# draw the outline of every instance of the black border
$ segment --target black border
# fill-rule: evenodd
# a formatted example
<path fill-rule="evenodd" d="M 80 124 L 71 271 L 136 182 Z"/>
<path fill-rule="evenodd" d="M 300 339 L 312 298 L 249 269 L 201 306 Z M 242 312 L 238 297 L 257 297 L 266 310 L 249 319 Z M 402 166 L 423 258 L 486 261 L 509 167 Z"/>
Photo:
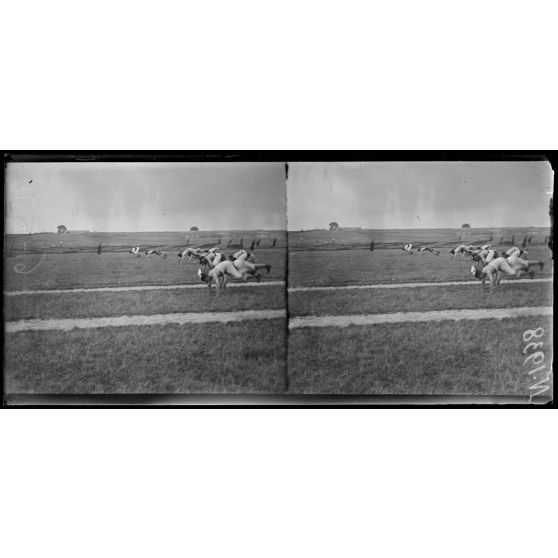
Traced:
<path fill-rule="evenodd" d="M 538 151 L 534 150 L 512 151 L 473 150 L 463 151 L 455 150 L 443 151 L 421 150 L 376 151 L 356 150 L 318 151 L 310 150 L 256 151 L 252 150 L 226 151 L 152 151 L 140 150 L 134 151 L 112 150 L 105 151 L 99 150 L 50 151 L 32 150 L 14 151 L 3 151 L 3 162 L 175 162 L 306 162 L 395 161 L 521 161 L 549 161 L 554 168 L 558 151 Z"/>
<path fill-rule="evenodd" d="M 279 395 L 203 395 L 199 394 L 171 395 L 166 394 L 78 395 L 39 395 L 17 394 L 5 395 L 2 377 L 2 409 L 40 409 L 49 408 L 88 409 L 92 408 L 207 409 L 211 408 L 290 409 L 295 408 L 388 409 L 395 408 L 432 409 L 494 408 L 501 409 L 543 409 L 556 408 L 556 401 L 545 402 L 539 399 L 529 404 L 528 397 L 484 396 L 392 396 L 306 395 L 291 394 Z M 521 150 L 517 151 L 432 151 L 428 150 L 374 151 L 205 151 L 148 151 L 92 150 L 44 151 L 40 150 L 10 151 L 2 151 L 3 169 L 10 162 L 224 162 L 286 162 L 415 161 L 548 161 L 556 170 L 558 151 Z M 2 220 L 5 215 L 5 200 L 2 196 Z M 551 235 L 553 236 L 553 215 L 551 214 Z M 4 171 L 1 179 L 4 186 Z"/>

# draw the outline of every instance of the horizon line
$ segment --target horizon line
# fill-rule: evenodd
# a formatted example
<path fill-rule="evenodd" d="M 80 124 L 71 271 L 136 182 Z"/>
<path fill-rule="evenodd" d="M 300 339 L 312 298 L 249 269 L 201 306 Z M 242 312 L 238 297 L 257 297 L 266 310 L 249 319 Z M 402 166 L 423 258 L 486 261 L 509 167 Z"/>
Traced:
<path fill-rule="evenodd" d="M 449 230 L 464 231 L 480 229 L 491 229 L 495 230 L 508 229 L 550 229 L 550 224 L 546 226 L 528 226 L 524 225 L 516 226 L 512 225 L 508 226 L 490 226 L 460 227 L 390 227 L 392 228 L 384 227 L 373 228 L 359 227 L 340 227 L 339 229 L 317 228 L 293 229 L 286 229 L 290 232 L 309 232 L 313 231 L 340 232 L 350 232 L 378 230 L 380 231 L 399 230 Z"/>
<path fill-rule="evenodd" d="M 6 232 L 5 235 L 20 235 L 25 236 L 41 234 L 49 234 L 62 235 L 70 233 L 83 234 L 125 234 L 148 233 L 173 233 L 186 235 L 187 234 L 195 235 L 197 233 L 209 233 L 248 232 L 287 232 L 287 229 L 264 229 L 260 228 L 256 229 L 243 229 L 238 228 L 234 229 L 207 229 L 195 231 L 165 230 L 138 230 L 132 231 L 128 230 L 118 231 L 105 231 L 78 229 L 74 230 L 70 229 L 63 233 L 59 233 L 56 231 L 40 231 L 27 233 L 19 232 Z"/>
<path fill-rule="evenodd" d="M 238 228 L 232 229 L 207 229 L 195 231 L 165 230 L 107 231 L 93 231 L 81 229 L 73 230 L 69 229 L 64 233 L 59 233 L 55 231 L 45 231 L 28 233 L 12 232 L 6 232 L 5 236 L 13 235 L 30 236 L 28 235 L 47 234 L 62 235 L 70 233 L 83 234 L 126 234 L 149 233 L 156 233 L 194 235 L 201 233 L 214 233 L 218 234 L 222 233 L 237 232 L 253 233 L 262 232 L 311 232 L 315 231 L 334 232 L 382 231 L 405 230 L 446 230 L 465 231 L 482 229 L 483 230 L 490 229 L 494 230 L 511 229 L 546 229 L 550 230 L 550 225 L 544 226 L 497 226 L 455 227 L 389 227 L 376 228 L 354 227 L 343 227 L 333 230 L 327 228 L 283 229 L 242 229 Z"/>

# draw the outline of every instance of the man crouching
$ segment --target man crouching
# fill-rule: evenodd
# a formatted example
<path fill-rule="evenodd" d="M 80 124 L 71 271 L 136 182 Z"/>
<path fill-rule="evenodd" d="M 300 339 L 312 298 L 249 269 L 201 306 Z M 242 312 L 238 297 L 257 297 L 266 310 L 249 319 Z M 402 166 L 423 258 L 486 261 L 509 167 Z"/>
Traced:
<path fill-rule="evenodd" d="M 208 284 L 208 297 L 210 297 L 212 284 L 214 281 L 216 290 L 216 297 L 220 296 L 221 291 L 223 291 L 226 286 L 227 277 L 229 276 L 243 281 L 247 281 L 250 275 L 247 270 L 237 270 L 231 261 L 225 260 L 212 267 L 210 266 L 209 262 L 205 261 L 206 265 L 202 268 L 198 268 L 198 276 L 200 279 Z"/>

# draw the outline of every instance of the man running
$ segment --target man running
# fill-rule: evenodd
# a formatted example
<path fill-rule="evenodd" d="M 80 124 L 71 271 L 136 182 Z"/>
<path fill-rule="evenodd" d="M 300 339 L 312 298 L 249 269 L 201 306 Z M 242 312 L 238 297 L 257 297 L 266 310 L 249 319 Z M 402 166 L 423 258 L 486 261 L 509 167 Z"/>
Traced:
<path fill-rule="evenodd" d="M 155 254 L 166 259 L 167 255 L 164 253 L 156 249 L 149 249 L 145 251 L 146 258 L 147 257 L 152 254 Z"/>
<path fill-rule="evenodd" d="M 248 269 L 251 273 L 255 273 L 259 269 L 266 269 L 267 273 L 269 273 L 271 268 L 270 264 L 258 264 L 254 263 L 255 258 L 254 258 L 253 254 L 241 249 L 234 254 L 230 257 L 236 269 L 240 270 L 243 269 Z"/>
<path fill-rule="evenodd" d="M 217 296 L 219 296 L 220 291 L 225 289 L 228 276 L 245 281 L 249 279 L 249 274 L 247 270 L 240 271 L 236 269 L 232 262 L 228 260 L 224 260 L 208 271 L 202 270 L 202 268 L 198 268 L 198 277 L 203 281 L 207 283 L 209 289 L 208 294 L 210 294 L 212 283 L 214 280 L 217 292 Z M 203 261 L 208 266 L 212 265 L 206 260 Z M 259 280 L 259 276 L 257 276 L 258 282 Z"/>
<path fill-rule="evenodd" d="M 457 254 L 461 254 L 462 259 L 463 257 L 472 255 L 472 252 L 478 249 L 478 247 L 473 245 L 466 245 L 462 244 L 457 247 L 457 248 L 450 250 L 450 254 L 452 254 L 452 261 L 454 260 L 457 255 Z"/>
<path fill-rule="evenodd" d="M 450 249 L 450 254 L 452 254 L 452 262 L 458 254 L 461 254 L 462 259 L 467 252 L 468 254 L 468 247 L 465 245 L 459 245 L 458 247 L 451 250 Z"/>
<path fill-rule="evenodd" d="M 523 259 L 521 256 L 526 254 L 526 252 L 519 251 L 523 253 L 515 252 L 507 258 L 507 262 L 510 267 L 520 272 L 520 276 L 523 272 L 527 273 L 528 271 L 531 275 L 532 279 L 535 273 L 531 271 L 531 267 L 538 265 L 540 270 L 542 271 L 544 267 L 544 261 L 535 261 Z"/>
<path fill-rule="evenodd" d="M 211 265 L 212 267 L 216 267 L 222 261 L 224 256 L 223 255 L 217 247 L 216 247 L 209 249 L 207 253 L 203 256 Z"/>
<path fill-rule="evenodd" d="M 480 259 L 471 268 L 472 275 L 477 279 L 481 280 L 481 292 L 483 293 L 486 280 L 488 279 L 490 292 L 492 294 L 493 290 L 499 286 L 501 279 L 501 273 L 505 273 L 510 276 L 519 277 L 518 272 L 508 264 L 505 258 L 501 257 L 493 260 L 488 264 L 483 266 Z"/>
<path fill-rule="evenodd" d="M 192 257 L 201 255 L 204 253 L 202 249 L 196 248 L 185 248 L 185 249 L 177 254 L 177 260 L 181 263 L 186 256 L 190 257 L 189 258 L 188 261 L 191 261 Z"/>
<path fill-rule="evenodd" d="M 507 250 L 503 253 L 503 257 L 508 258 L 514 255 L 521 256 L 527 256 L 528 252 L 523 250 L 516 246 L 512 246 L 511 248 Z"/>
<path fill-rule="evenodd" d="M 489 263 L 500 256 L 495 250 L 489 249 L 482 249 L 473 254 L 473 258 L 476 262 L 479 258 L 483 263 L 485 265 Z"/>
<path fill-rule="evenodd" d="M 523 273 L 531 272 L 531 279 L 535 273 L 529 270 L 534 265 L 539 265 L 542 271 L 545 262 L 530 262 L 519 258 L 510 260 L 503 257 L 499 257 L 494 259 L 482 268 L 480 260 L 470 268 L 474 277 L 481 280 L 481 292 L 484 292 L 484 285 L 487 279 L 489 280 L 490 290 L 491 294 L 494 288 L 498 288 L 502 277 L 502 273 L 512 277 L 520 278 Z"/>
<path fill-rule="evenodd" d="M 439 255 L 439 250 L 434 248 L 428 247 L 421 247 L 420 249 L 419 247 L 418 254 L 421 255 L 423 251 L 428 251 L 435 254 L 435 255 Z"/>

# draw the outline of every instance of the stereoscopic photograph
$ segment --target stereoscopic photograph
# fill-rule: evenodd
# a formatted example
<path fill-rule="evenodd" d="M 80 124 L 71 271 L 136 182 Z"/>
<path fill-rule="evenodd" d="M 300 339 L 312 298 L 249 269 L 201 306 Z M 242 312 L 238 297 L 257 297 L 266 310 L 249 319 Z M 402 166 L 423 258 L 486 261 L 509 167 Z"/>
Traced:
<path fill-rule="evenodd" d="M 279 163 L 13 163 L 6 166 L 5 277 L 5 355 L 4 388 L 7 400 L 16 395 L 123 394 L 267 394 L 284 392 L 286 372 L 286 299 L 285 164 Z"/>
<path fill-rule="evenodd" d="M 554 172 L 547 161 L 511 162 L 425 162 L 299 163 L 288 166 L 289 324 L 288 370 L 292 392 L 313 394 L 434 395 L 457 396 L 515 396 L 544 401 L 552 399 L 552 238 L 549 224 Z"/>
<path fill-rule="evenodd" d="M 38 396 L 158 396 L 160 404 L 187 404 L 198 396 L 258 396 L 291 405 L 325 397 L 414 398 L 416 404 L 440 396 L 447 402 L 466 400 L 541 403 L 552 401 L 552 318 L 553 254 L 551 222 L 554 173 L 550 164 L 543 160 L 500 161 L 234 162 L 8 162 L 5 167 L 4 302 L 4 403 L 18 405 Z"/>

